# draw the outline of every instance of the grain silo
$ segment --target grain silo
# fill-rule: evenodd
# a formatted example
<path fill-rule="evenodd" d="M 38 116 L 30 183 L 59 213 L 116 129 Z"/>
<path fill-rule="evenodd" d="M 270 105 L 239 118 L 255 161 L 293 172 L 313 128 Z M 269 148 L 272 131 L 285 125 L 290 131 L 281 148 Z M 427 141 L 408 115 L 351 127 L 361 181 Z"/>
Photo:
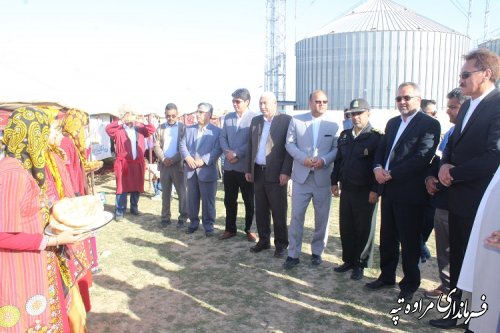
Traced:
<path fill-rule="evenodd" d="M 499 36 L 495 38 L 484 42 L 479 45 L 480 48 L 485 48 L 490 50 L 494 52 L 499 55 L 500 55 L 500 36 Z"/>
<path fill-rule="evenodd" d="M 394 99 L 398 84 L 408 80 L 418 83 L 422 89 L 423 97 L 436 99 L 439 107 L 444 108 L 447 93 L 458 84 L 458 75 L 463 62 L 462 57 L 469 49 L 470 38 L 418 14 L 401 5 L 389 0 L 370 0 L 306 38 L 296 43 L 296 100 L 298 109 L 308 109 L 308 94 L 315 89 L 324 89 L 329 97 L 329 109 L 340 110 L 345 108 L 354 97 L 362 97 L 369 101 L 373 108 L 384 109 L 395 107 Z"/>

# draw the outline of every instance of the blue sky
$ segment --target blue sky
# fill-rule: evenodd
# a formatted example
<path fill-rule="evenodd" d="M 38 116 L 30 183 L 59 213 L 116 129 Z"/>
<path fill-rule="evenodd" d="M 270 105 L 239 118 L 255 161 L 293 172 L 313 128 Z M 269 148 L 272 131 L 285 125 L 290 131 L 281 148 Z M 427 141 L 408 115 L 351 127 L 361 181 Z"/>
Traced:
<path fill-rule="evenodd" d="M 254 109 L 264 81 L 265 41 L 265 1 L 223 0 L 214 1 L 192 0 L 179 1 L 153 0 L 0 0 L 0 46 L 0 100 L 44 100 L 57 101 L 85 109 L 96 111 L 117 110 L 121 104 L 127 104 L 149 111 L 162 111 L 166 102 L 176 102 L 183 111 L 192 111 L 200 101 L 212 102 L 216 108 L 231 108 L 231 92 L 240 86 L 249 88 L 254 98 L 252 105 Z M 289 0 L 287 4 L 288 82 L 288 99 L 294 99 L 293 50 L 294 42 L 332 21 L 362 1 L 320 0 Z M 416 1 L 401 0 L 397 2 L 446 26 L 465 33 L 466 19 L 449 0 L 424 0 Z M 485 0 L 474 0 L 471 35 L 474 42 L 483 36 Z M 500 35 L 500 0 L 490 0 L 489 31 L 496 30 L 496 36 Z M 469 3 L 464 0 L 455 0 L 465 6 Z"/>

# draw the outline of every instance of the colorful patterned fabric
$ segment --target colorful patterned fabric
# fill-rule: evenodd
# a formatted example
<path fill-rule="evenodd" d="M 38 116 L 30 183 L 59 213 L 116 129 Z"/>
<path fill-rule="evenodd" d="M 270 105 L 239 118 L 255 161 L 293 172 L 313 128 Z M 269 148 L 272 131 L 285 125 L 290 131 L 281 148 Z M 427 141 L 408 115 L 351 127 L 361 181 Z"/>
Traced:
<path fill-rule="evenodd" d="M 76 147 L 82 166 L 86 167 L 85 166 L 87 161 L 86 155 L 85 133 L 84 128 L 89 124 L 89 118 L 87 114 L 77 109 L 71 109 L 66 112 L 64 119 L 63 117 L 62 123 L 63 133 L 67 136 L 71 138 Z"/>
<path fill-rule="evenodd" d="M 15 110 L 9 118 L 7 125 L 4 131 L 3 140 L 6 146 L 6 155 L 17 159 L 21 161 L 25 169 L 31 173 L 41 189 L 44 190 L 45 176 L 44 168 L 45 166 L 45 151 L 47 144 L 49 133 L 49 125 L 48 118 L 45 113 L 30 107 L 22 107 Z"/>
<path fill-rule="evenodd" d="M 0 332 L 17 333 L 24 332 L 65 332 L 69 332 L 64 299 L 61 282 L 59 276 L 57 259 L 53 251 L 35 251 L 40 244 L 25 244 L 25 248 L 32 247 L 32 251 L 22 251 L 5 248 L 0 248 Z M 43 234 L 42 216 L 40 212 L 40 189 L 37 183 L 19 160 L 9 157 L 0 161 L 0 232 L 12 233 Z"/>

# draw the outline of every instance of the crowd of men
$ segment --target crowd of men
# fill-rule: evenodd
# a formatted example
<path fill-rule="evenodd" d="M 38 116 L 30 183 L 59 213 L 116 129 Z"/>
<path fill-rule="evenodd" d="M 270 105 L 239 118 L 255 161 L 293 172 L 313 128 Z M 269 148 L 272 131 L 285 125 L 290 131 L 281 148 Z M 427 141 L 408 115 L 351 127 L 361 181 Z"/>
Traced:
<path fill-rule="evenodd" d="M 204 102 L 199 104 L 196 112 L 197 124 L 187 127 L 177 120 L 178 113 L 175 104 L 169 103 L 165 110 L 166 122 L 156 128 L 128 114 L 109 125 L 106 130 L 115 141 L 117 156 L 115 167 L 117 179 L 116 220 L 122 219 L 127 205 L 127 193 L 131 193 L 130 208 L 131 214 L 138 214 L 138 199 L 144 183 L 144 138 L 154 134 L 154 152 L 158 161 L 162 194 L 161 226 L 166 227 L 171 224 L 171 190 L 174 185 L 179 201 L 177 226 L 189 234 L 196 232 L 200 224 L 199 208 L 201 203 L 201 222 L 206 237 L 213 237 L 216 213 L 215 200 L 220 173 L 218 163 L 222 155 L 225 216 L 225 229 L 218 239 L 225 240 L 237 235 L 238 192 L 242 195 L 245 211 L 244 231 L 248 241 L 257 243 L 249 251 L 257 253 L 271 248 L 271 216 L 273 224 L 275 257 L 284 259 L 283 268 L 290 269 L 300 264 L 306 211 L 312 199 L 314 211 L 314 227 L 311 244 L 311 265 L 320 265 L 327 242 L 332 195 L 340 197 L 339 215 L 343 263 L 334 269 L 338 273 L 350 271 L 352 280 L 362 280 L 364 269 L 372 258 L 376 205 L 381 196 L 380 251 L 380 274 L 377 279 L 366 284 L 366 290 L 375 291 L 395 285 L 398 262 L 401 253 L 403 276 L 399 283 L 399 297 L 410 301 L 422 282 L 419 264 L 430 257 L 425 242 L 435 227 L 440 286 L 424 294 L 431 299 L 449 293 L 457 310 L 462 297 L 477 301 L 479 296 L 471 289 L 472 295 L 452 292 L 457 286 L 472 229 L 481 200 L 500 163 L 498 143 L 500 139 L 500 93 L 495 84 L 499 77 L 499 57 L 490 51 L 479 49 L 468 53 L 460 73 L 459 87 L 448 94 L 447 112 L 453 127 L 441 138 L 441 127 L 436 118 L 436 101 L 424 100 L 419 85 L 412 82 L 403 82 L 397 89 L 395 100 L 400 115 L 389 120 L 383 132 L 372 127 L 369 121 L 370 105 L 366 100 L 358 98 L 353 100 L 345 111 L 349 126 L 339 133 L 339 125 L 327 116 L 328 98 L 323 90 L 314 90 L 309 97 L 310 111 L 294 117 L 278 112 L 276 96 L 270 92 L 263 93 L 259 101 L 260 115 L 250 110 L 250 92 L 246 89 L 237 89 L 232 95 L 233 112 L 226 115 L 220 128 L 210 124 L 213 106 Z M 470 323 L 489 321 L 493 328 L 498 328 L 499 290 L 498 286 L 489 297 L 493 303 L 488 314 Z M 444 329 L 464 325 L 451 317 L 446 319 L 431 320 L 430 324 Z M 287 188 L 290 178 L 292 182 L 290 224 L 287 215 L 288 203 Z M 258 238 L 251 230 L 254 219 L 257 226 Z M 491 222 L 495 231 L 500 230 L 499 222 Z M 475 239 L 475 246 L 484 240 Z"/>

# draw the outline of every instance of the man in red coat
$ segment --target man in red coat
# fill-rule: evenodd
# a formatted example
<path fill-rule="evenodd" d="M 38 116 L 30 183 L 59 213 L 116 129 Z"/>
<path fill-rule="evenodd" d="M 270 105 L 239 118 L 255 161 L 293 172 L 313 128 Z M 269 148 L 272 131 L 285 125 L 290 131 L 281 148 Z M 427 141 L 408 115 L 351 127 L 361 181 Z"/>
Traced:
<path fill-rule="evenodd" d="M 122 220 L 127 207 L 127 194 L 130 193 L 130 212 L 134 215 L 139 215 L 138 204 L 140 193 L 144 191 L 144 182 L 145 166 L 144 153 L 145 149 L 144 142 L 144 138 L 152 135 L 155 131 L 155 126 L 146 122 L 142 117 L 138 117 L 128 110 L 121 119 L 113 121 L 106 128 L 107 134 L 114 140 L 116 156 L 114 167 L 116 178 L 115 220 Z"/>

